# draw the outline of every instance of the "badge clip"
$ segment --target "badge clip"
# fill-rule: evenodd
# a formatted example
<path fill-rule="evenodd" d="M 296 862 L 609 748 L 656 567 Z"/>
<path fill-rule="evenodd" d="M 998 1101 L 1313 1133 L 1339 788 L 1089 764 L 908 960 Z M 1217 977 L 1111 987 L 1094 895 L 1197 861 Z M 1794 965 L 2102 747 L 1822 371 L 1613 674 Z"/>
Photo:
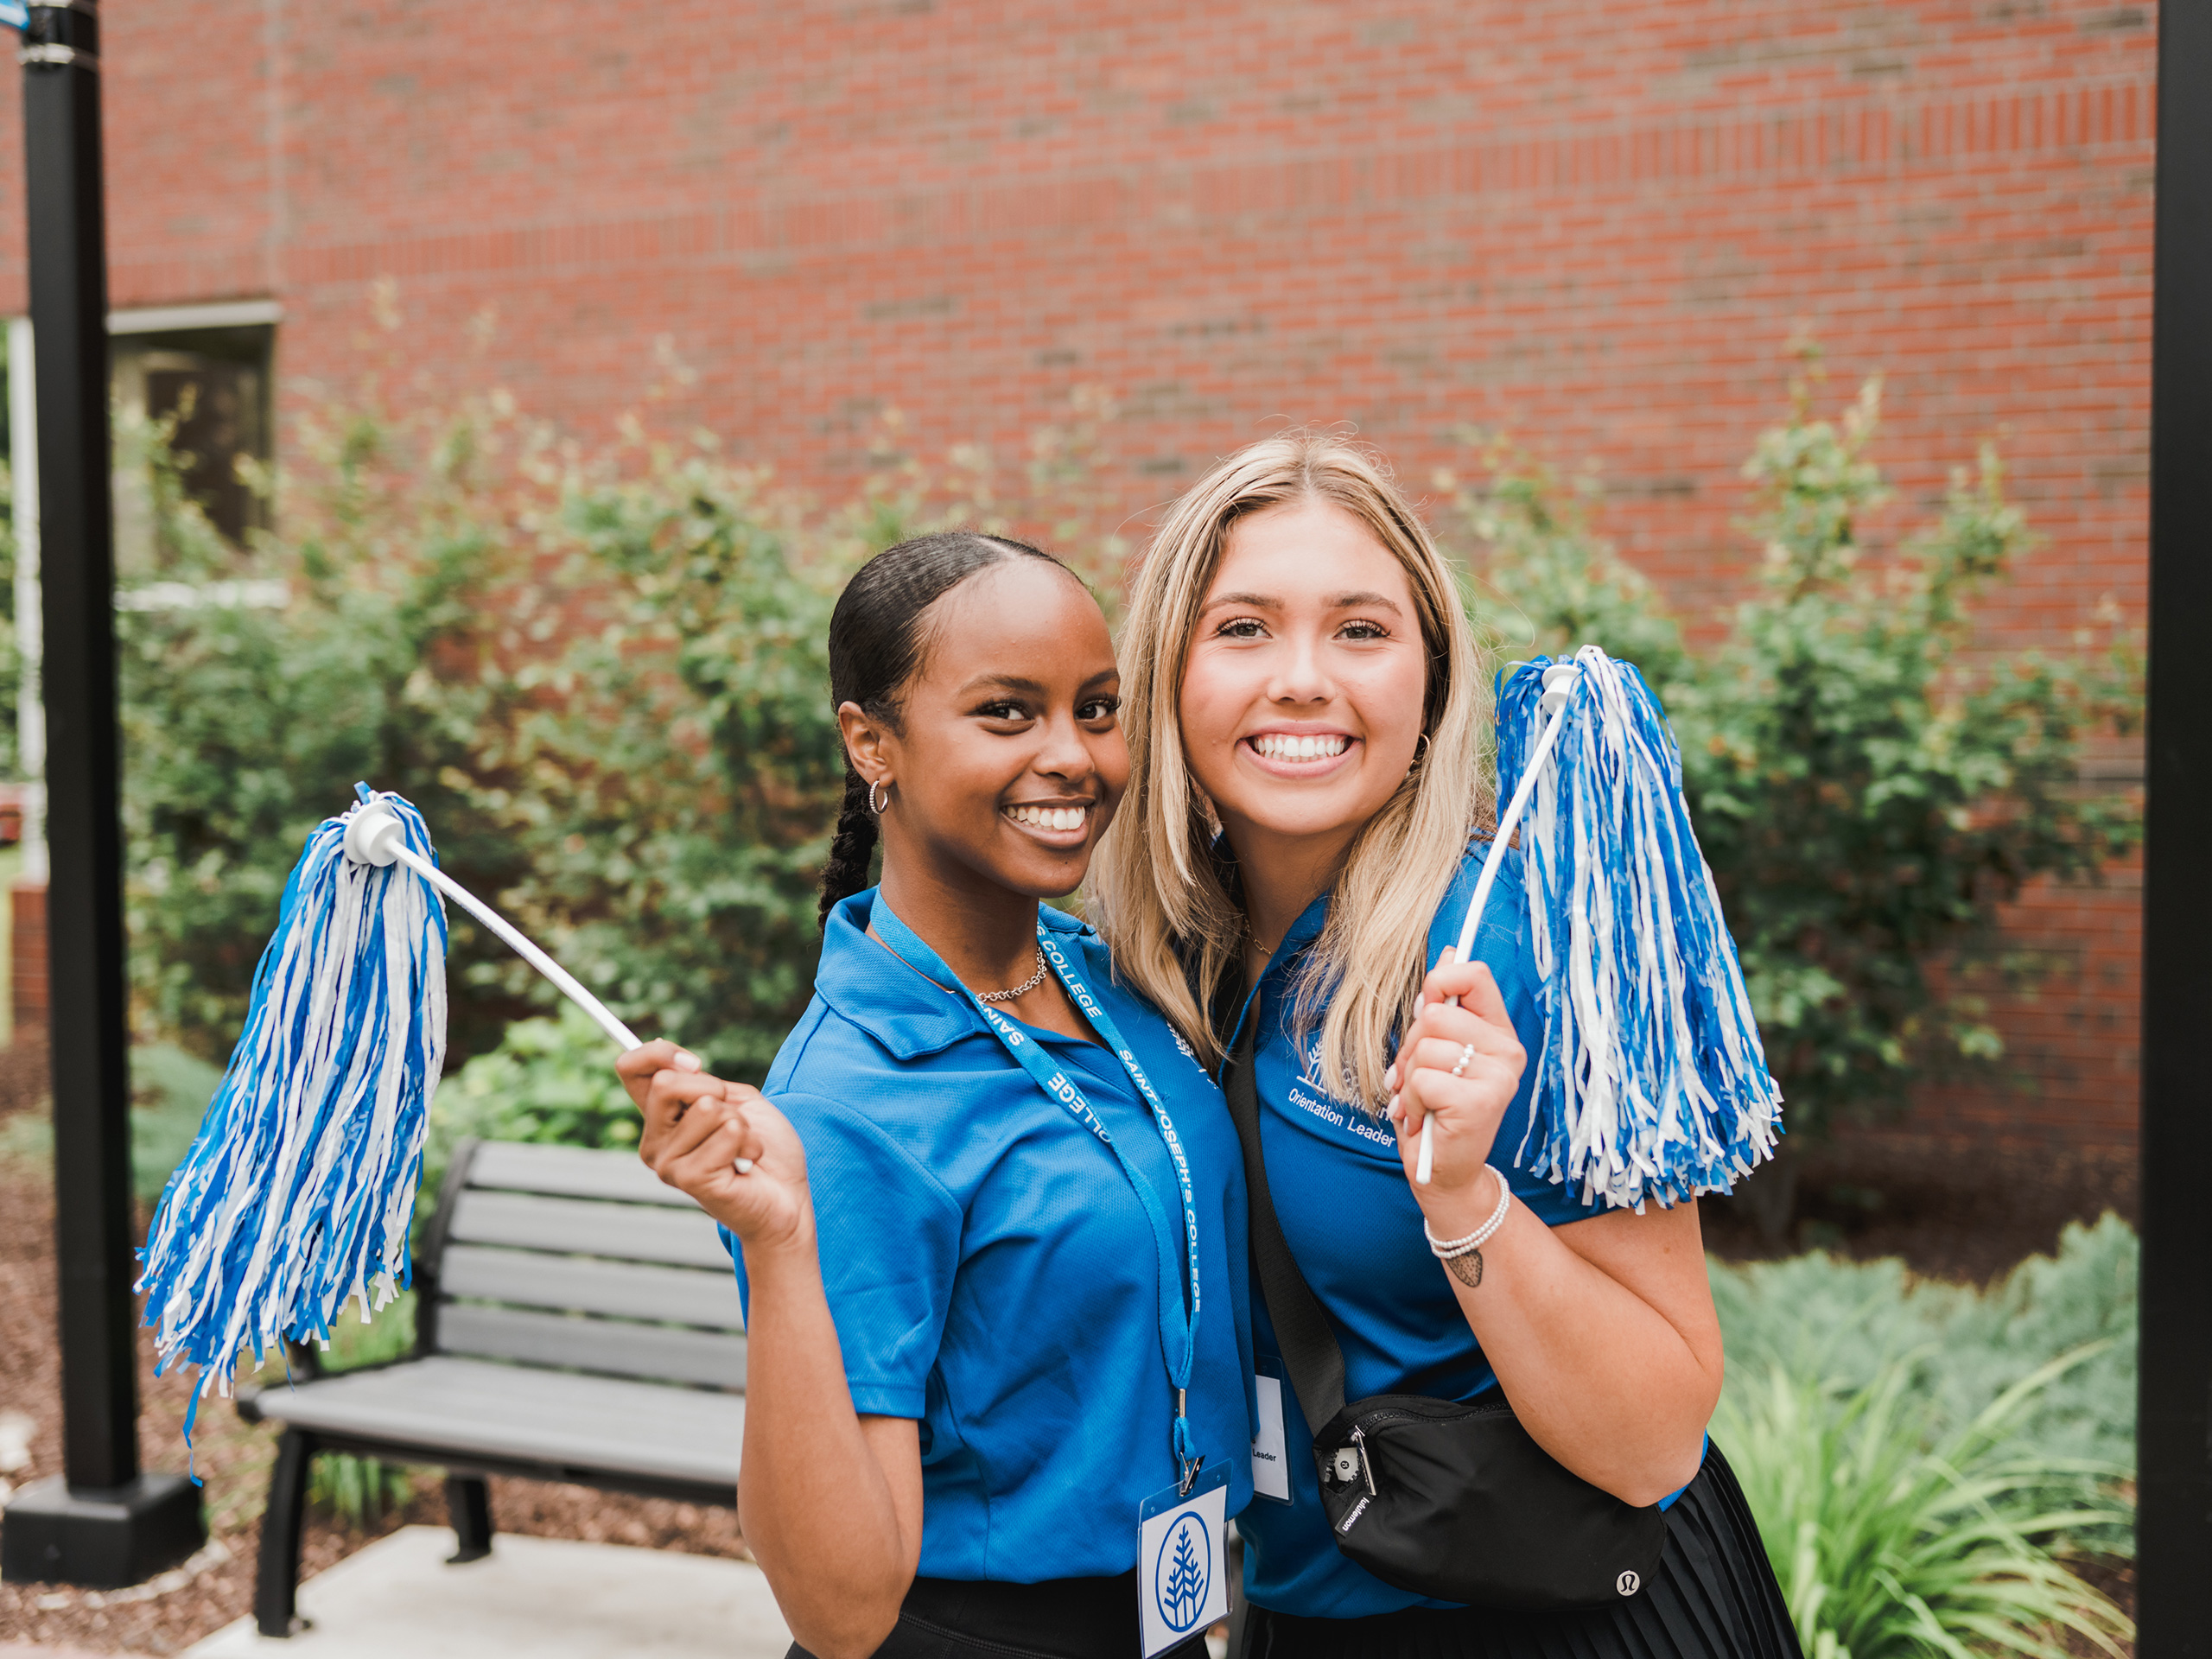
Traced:
<path fill-rule="evenodd" d="M 1184 1450 L 1191 1440 L 1187 1426 L 1186 1409 L 1186 1389 L 1179 1388 L 1176 1389 L 1175 1427 L 1174 1439 L 1178 1467 L 1178 1497 L 1188 1497 L 1205 1465 L 1205 1455 L 1187 1456 Z"/>

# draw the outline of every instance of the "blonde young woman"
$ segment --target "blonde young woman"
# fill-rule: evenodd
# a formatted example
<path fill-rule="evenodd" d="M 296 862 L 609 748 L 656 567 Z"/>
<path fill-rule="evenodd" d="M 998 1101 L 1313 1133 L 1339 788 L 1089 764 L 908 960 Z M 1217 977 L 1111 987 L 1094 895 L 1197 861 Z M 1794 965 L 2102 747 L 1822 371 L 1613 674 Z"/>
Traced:
<path fill-rule="evenodd" d="M 1532 1436 L 1565 1467 L 1634 1506 L 1668 1503 L 1669 1540 L 1660 1571 L 1634 1595 L 1595 1611 L 1533 1615 L 1452 1606 L 1391 1587 L 1335 1548 L 1294 1391 L 1280 1388 L 1287 1502 L 1256 1498 L 1238 1523 L 1247 1541 L 1245 1653 L 1270 1659 L 1345 1655 L 1795 1656 L 1797 1643 L 1738 1486 L 1703 1432 L 1721 1387 L 1722 1354 L 1694 1205 L 1608 1212 L 1516 1166 L 1542 1024 L 1527 941 L 1518 851 L 1509 852 L 1471 963 L 1436 962 L 1459 928 L 1495 815 L 1484 753 L 1489 679 L 1447 564 L 1377 459 L 1332 436 L 1292 434 L 1256 443 L 1219 466 L 1173 505 L 1135 582 L 1121 647 L 1132 783 L 1099 874 L 1101 923 L 1118 969 L 1217 1067 L 1249 1035 L 1266 1172 L 1283 1235 L 1344 1350 L 1346 1398 L 1409 1392 L 1464 1401 L 1500 1388 Z M 1471 1259 L 1440 1260 L 1428 1242 L 1470 1236 L 1503 1207 L 1503 1222 Z M 1413 1184 L 1411 1148 L 1425 1115 L 1436 1120 L 1433 1183 Z M 1255 1346 L 1263 1373 L 1281 1350 L 1256 1294 Z"/>

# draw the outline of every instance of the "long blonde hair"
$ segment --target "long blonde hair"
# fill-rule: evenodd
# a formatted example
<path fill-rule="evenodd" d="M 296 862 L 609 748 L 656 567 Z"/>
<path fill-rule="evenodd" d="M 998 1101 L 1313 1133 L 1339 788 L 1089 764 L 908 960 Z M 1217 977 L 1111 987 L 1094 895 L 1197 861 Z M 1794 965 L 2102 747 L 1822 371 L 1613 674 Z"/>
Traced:
<path fill-rule="evenodd" d="M 1402 1027 L 1423 973 L 1428 925 L 1476 829 L 1494 817 L 1483 751 L 1489 737 L 1489 677 L 1452 569 L 1377 455 L 1332 435 L 1297 430 L 1256 442 L 1221 463 L 1172 505 L 1133 582 L 1121 639 L 1123 725 L 1132 765 L 1131 784 L 1095 866 L 1092 912 L 1112 950 L 1116 973 L 1152 999 L 1199 1055 L 1217 1063 L 1223 1050 L 1201 1006 L 1243 947 L 1247 921 L 1225 887 L 1211 849 L 1216 822 L 1188 767 L 1179 709 L 1180 681 L 1202 606 L 1234 523 L 1257 511 L 1319 499 L 1355 516 L 1406 569 L 1430 664 L 1422 728 L 1428 741 L 1405 780 L 1353 840 L 1335 884 L 1327 922 L 1300 976 L 1293 1024 L 1303 1049 L 1319 1015 L 1319 1077 L 1343 1080 L 1334 1091 L 1379 1110 L 1388 1046 Z"/>

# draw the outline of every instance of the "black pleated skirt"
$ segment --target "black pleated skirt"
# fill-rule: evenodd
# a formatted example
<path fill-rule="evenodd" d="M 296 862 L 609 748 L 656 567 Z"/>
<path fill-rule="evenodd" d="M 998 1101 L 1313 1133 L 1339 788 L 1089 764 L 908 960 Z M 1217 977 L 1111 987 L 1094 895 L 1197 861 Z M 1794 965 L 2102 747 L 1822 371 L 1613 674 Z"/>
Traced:
<path fill-rule="evenodd" d="M 1238 1659 L 1802 1659 L 1792 1622 L 1742 1491 L 1717 1446 L 1712 1446 L 1697 1477 L 1668 1510 L 1669 1534 L 1659 1569 L 1639 1593 L 1615 1605 L 1565 1612 L 1536 1613 L 1475 1609 L 1413 1609 L 1361 1619 L 1294 1618 L 1255 1605 L 1246 1614 Z"/>
<path fill-rule="evenodd" d="M 1065 1580 L 1021 1584 L 917 1578 L 903 1602 L 899 1623 L 872 1659 L 1136 1659 L 1141 1649 L 1136 1573 L 1113 1577 Z M 1160 1659 L 1205 1659 L 1202 1633 L 1160 1655 Z M 806 1650 L 794 1643 L 785 1659 L 814 1659 Z"/>

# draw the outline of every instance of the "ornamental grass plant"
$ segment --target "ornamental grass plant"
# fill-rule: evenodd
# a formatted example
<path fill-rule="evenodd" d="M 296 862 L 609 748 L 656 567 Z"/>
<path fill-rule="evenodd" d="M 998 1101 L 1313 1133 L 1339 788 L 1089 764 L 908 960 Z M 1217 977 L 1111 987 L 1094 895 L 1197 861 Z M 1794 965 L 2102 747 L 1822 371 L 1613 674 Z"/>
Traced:
<path fill-rule="evenodd" d="M 1916 1356 L 1892 1360 L 1860 1387 L 1802 1377 L 1773 1364 L 1728 1392 L 1713 1428 L 1729 1448 L 1808 1659 L 1914 1659 L 2002 1653 L 2061 1659 L 2068 1635 L 2117 1656 L 2133 1628 L 2123 1612 L 2060 1558 L 2074 1534 L 2113 1526 L 2126 1513 L 2115 1498 L 2047 1508 L 2048 1494 L 2084 1477 L 2118 1482 L 2123 1468 L 2022 1450 L 2010 1431 L 2043 1389 L 2095 1355 L 2094 1346 L 2050 1361 L 2004 1391 L 1954 1434 L 1934 1434 L 1936 1410 L 1919 1391 Z"/>
<path fill-rule="evenodd" d="M 1898 1262 L 1853 1262 L 1822 1255 L 1710 1270 L 1728 1354 L 1728 1382 L 1713 1428 L 1743 1483 L 1809 1659 L 1999 1652 L 2043 1655 L 2113 1648 L 2133 1634 L 2123 1613 L 2082 1575 L 2097 1557 L 2115 1562 L 2132 1555 L 2137 1238 L 2123 1221 L 2108 1215 L 2094 1226 L 2069 1226 L 2055 1256 L 2031 1258 L 1989 1287 L 1914 1281 Z"/>

